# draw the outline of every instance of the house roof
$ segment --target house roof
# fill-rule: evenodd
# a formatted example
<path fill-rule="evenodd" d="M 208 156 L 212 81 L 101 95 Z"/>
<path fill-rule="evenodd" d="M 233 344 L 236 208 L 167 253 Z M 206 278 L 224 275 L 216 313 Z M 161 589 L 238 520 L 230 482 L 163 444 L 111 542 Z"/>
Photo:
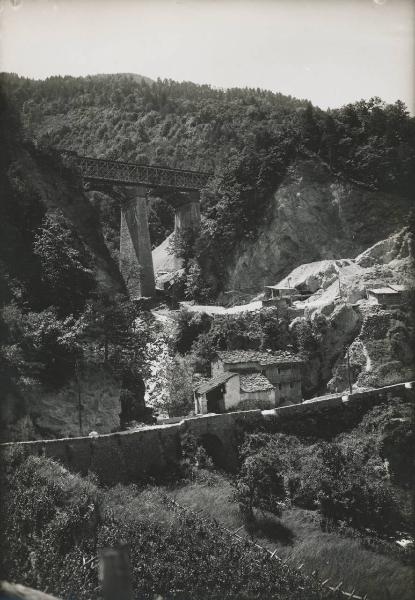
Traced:
<path fill-rule="evenodd" d="M 249 392 L 264 391 L 274 389 L 274 387 L 268 379 L 261 374 L 255 373 L 254 374 L 242 375 L 240 377 L 240 390 L 243 392 Z"/>
<path fill-rule="evenodd" d="M 395 295 L 399 294 L 401 290 L 395 289 L 391 286 L 383 287 L 372 289 L 368 289 L 367 291 L 376 295 L 382 295 L 386 294 Z M 399 286 L 393 286 L 397 288 Z"/>
<path fill-rule="evenodd" d="M 278 285 L 266 285 L 265 288 L 270 289 L 281 290 L 286 291 L 290 291 L 294 293 L 296 292 L 296 290 L 295 288 Z"/>
<path fill-rule="evenodd" d="M 229 364 L 234 364 L 248 362 L 256 362 L 262 366 L 287 363 L 302 363 L 303 361 L 297 356 L 288 351 L 264 352 L 253 350 L 236 350 L 232 351 L 218 351 L 217 354 L 222 361 Z"/>
<path fill-rule="evenodd" d="M 236 376 L 239 376 L 239 374 L 231 372 L 224 372 L 219 374 L 205 382 L 200 384 L 195 388 L 195 392 L 200 394 L 204 394 L 218 387 L 230 379 Z"/>

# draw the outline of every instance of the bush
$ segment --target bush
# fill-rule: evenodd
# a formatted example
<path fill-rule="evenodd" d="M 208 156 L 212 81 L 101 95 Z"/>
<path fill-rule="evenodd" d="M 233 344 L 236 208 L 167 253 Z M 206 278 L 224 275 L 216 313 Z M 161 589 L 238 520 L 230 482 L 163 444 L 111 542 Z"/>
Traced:
<path fill-rule="evenodd" d="M 389 476 L 383 460 L 379 455 L 379 449 L 384 447 L 371 436 L 365 438 L 358 427 L 352 433 L 340 436 L 334 443 L 306 443 L 293 436 L 281 434 L 250 434 L 241 448 L 241 454 L 244 461 L 238 480 L 239 498 L 251 513 L 253 506 L 267 505 L 272 512 L 272 503 L 263 487 L 267 485 L 266 476 L 277 478 L 270 487 L 283 478 L 287 496 L 298 506 L 310 509 L 319 509 L 324 522 L 342 523 L 360 530 L 370 528 L 382 534 L 395 531 L 406 524 L 405 508 L 389 482 Z M 370 422 L 384 422 L 376 409 L 373 417 L 365 419 L 361 427 L 366 430 Z M 275 494 L 284 497 L 277 487 Z"/>
<path fill-rule="evenodd" d="M 35 457 L 25 459 L 21 456 L 11 455 L 5 461 L 2 476 L 3 499 L 1 532 L 3 542 L 2 557 L 0 565 L 1 577 L 37 588 L 47 589 L 60 596 L 71 594 L 82 600 L 87 600 L 96 586 L 96 577 L 91 570 L 82 572 L 82 557 L 94 555 L 96 534 L 99 523 L 99 494 L 93 482 L 68 473 L 65 469 L 53 461 Z"/>
<path fill-rule="evenodd" d="M 322 473 L 322 444 L 304 444 L 296 437 L 283 434 L 250 434 L 241 448 L 241 455 L 244 459 L 249 456 L 254 456 L 259 452 L 265 452 L 280 463 L 288 496 L 293 503 L 303 508 L 314 509 L 318 506 L 317 496 L 320 489 L 320 480 Z"/>
<path fill-rule="evenodd" d="M 213 462 L 206 450 L 192 434 L 185 433 L 180 436 L 181 450 L 182 450 L 181 471 L 184 477 L 190 479 L 194 479 L 199 469 L 213 469 Z"/>
<path fill-rule="evenodd" d="M 389 531 L 394 532 L 402 521 L 396 497 L 391 488 L 384 482 L 374 477 L 368 477 L 368 470 L 363 467 L 360 457 L 354 451 L 347 453 L 339 446 L 335 444 L 326 444 L 323 453 L 323 476 L 321 482 L 321 489 L 318 495 L 321 513 L 324 519 L 330 519 L 336 522 L 344 521 L 349 525 L 358 529 L 372 528 L 382 533 Z"/>
<path fill-rule="evenodd" d="M 282 502 L 286 499 L 286 491 L 284 483 L 284 467 L 280 460 L 265 446 L 255 454 L 249 455 L 245 458 L 236 480 L 235 493 L 235 498 L 239 502 L 242 513 L 248 517 L 252 518 L 254 514 L 254 508 L 269 511 L 279 516 L 281 513 Z"/>
<path fill-rule="evenodd" d="M 176 328 L 172 344 L 174 352 L 179 352 L 181 355 L 189 352 L 193 343 L 201 333 L 205 333 L 209 330 L 211 323 L 211 317 L 204 313 L 191 313 L 190 311 L 181 309 L 176 318 Z"/>

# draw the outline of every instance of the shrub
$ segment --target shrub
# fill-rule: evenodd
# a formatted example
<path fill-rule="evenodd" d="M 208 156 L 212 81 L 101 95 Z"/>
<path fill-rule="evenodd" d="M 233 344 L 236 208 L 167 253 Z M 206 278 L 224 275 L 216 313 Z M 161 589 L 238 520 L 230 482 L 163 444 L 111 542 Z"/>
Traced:
<path fill-rule="evenodd" d="M 236 480 L 235 493 L 235 497 L 238 502 L 243 513 L 252 518 L 254 508 L 258 508 L 262 510 L 267 510 L 277 515 L 281 515 L 281 507 L 282 503 L 286 498 L 286 492 L 284 482 L 284 468 L 280 460 L 265 446 L 255 454 L 247 456 L 244 461 Z"/>
<path fill-rule="evenodd" d="M 351 526 L 359 529 L 372 528 L 380 532 L 395 531 L 401 521 L 397 500 L 391 488 L 384 482 L 372 476 L 364 468 L 359 454 L 354 452 L 347 453 L 337 444 L 327 444 L 324 449 L 323 456 L 324 474 L 321 481 L 321 490 L 319 494 L 320 511 L 324 519 L 330 519 L 336 522 L 344 521 Z"/>
<path fill-rule="evenodd" d="M 189 433 L 185 433 L 180 436 L 181 450 L 182 450 L 181 471 L 183 476 L 190 479 L 194 479 L 199 469 L 213 469 L 213 462 L 206 450 L 200 443 L 195 436 Z"/>
<path fill-rule="evenodd" d="M 359 428 L 350 434 L 340 436 L 334 443 L 306 443 L 293 436 L 281 434 L 251 434 L 242 446 L 241 455 L 244 461 L 238 480 L 238 499 L 252 512 L 252 506 L 260 506 L 259 496 L 264 508 L 268 502 L 268 510 L 273 510 L 272 502 L 279 508 L 275 497 L 271 502 L 262 487 L 267 485 L 266 475 L 283 479 L 287 495 L 293 503 L 301 507 L 320 510 L 324 523 L 328 520 L 338 523 L 344 522 L 349 526 L 361 530 L 369 528 L 382 533 L 392 532 L 405 525 L 405 509 L 388 480 L 388 473 L 383 460 L 378 454 L 379 448 L 372 436 L 368 438 L 361 437 L 361 433 Z M 366 419 L 361 428 L 367 428 L 370 419 Z M 383 420 L 378 414 L 374 420 Z"/>
<path fill-rule="evenodd" d="M 94 572 L 81 570 L 83 555 L 91 556 L 95 551 L 95 540 L 99 519 L 99 494 L 93 482 L 70 474 L 63 467 L 48 459 L 32 457 L 22 460 L 21 456 L 12 455 L 6 459 L 2 476 L 4 493 L 3 498 L 1 531 L 3 543 L 1 566 L 1 577 L 20 582 L 41 589 L 47 587 L 51 592 L 60 596 L 71 594 L 82 600 L 89 598 L 96 584 Z"/>

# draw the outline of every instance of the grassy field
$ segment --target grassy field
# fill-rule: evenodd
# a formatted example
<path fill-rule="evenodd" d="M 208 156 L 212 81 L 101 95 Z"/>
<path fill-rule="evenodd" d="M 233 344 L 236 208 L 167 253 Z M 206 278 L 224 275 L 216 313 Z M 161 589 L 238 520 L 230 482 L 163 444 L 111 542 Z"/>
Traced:
<path fill-rule="evenodd" d="M 193 515 L 177 506 L 159 485 L 116 486 L 111 489 L 101 489 L 94 478 L 84 478 L 69 471 L 48 458 L 12 456 L 6 468 L 0 472 L 1 479 L 6 485 L 5 519 L 1 524 L 3 547 L 0 563 L 0 578 L 21 583 L 64 599 L 98 600 L 101 596 L 97 569 L 91 561 L 105 548 L 116 548 L 121 541 L 127 545 L 130 559 L 132 584 L 137 600 L 152 600 L 157 597 L 181 600 L 252 600 L 274 598 L 280 600 L 341 600 L 340 595 L 323 586 L 317 577 L 310 577 L 281 562 L 250 543 L 237 540 L 210 519 Z"/>
<path fill-rule="evenodd" d="M 259 514 L 255 529 L 245 527 L 237 505 L 232 499 L 232 486 L 226 478 L 217 473 L 212 473 L 207 479 L 165 490 L 172 498 L 182 505 L 201 512 L 200 514 L 214 518 L 231 530 L 236 530 L 240 527 L 239 535 L 253 538 L 261 545 L 276 551 L 277 555 L 293 566 L 304 565 L 303 570 L 307 575 L 316 570 L 321 579 L 330 579 L 330 585 L 336 585 L 343 581 L 343 589 L 349 592 L 354 588 L 359 595 L 367 594 L 370 600 L 409 600 L 413 598 L 413 570 L 411 566 L 402 564 L 398 559 L 363 548 L 359 541 L 331 532 L 323 532 L 320 527 L 318 514 L 312 511 L 295 508 L 284 510 L 281 520 L 271 517 L 263 517 Z M 140 511 L 147 510 L 154 517 L 155 506 L 146 508 L 140 503 Z"/>

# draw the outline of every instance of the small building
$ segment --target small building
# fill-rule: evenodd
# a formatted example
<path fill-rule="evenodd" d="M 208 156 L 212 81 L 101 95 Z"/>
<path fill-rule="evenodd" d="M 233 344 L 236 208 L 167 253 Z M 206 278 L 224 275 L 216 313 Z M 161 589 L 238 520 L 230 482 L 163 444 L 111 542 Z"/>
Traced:
<path fill-rule="evenodd" d="M 281 309 L 285 309 L 292 305 L 293 296 L 297 294 L 297 290 L 294 288 L 289 288 L 276 285 L 272 286 L 264 286 L 264 298 L 261 304 L 265 307 L 270 306 L 276 306 Z"/>
<path fill-rule="evenodd" d="M 255 373 L 260 373 L 266 377 L 275 388 L 275 407 L 286 402 L 298 403 L 302 401 L 301 378 L 301 372 L 303 361 L 296 355 L 288 351 L 267 352 L 252 350 L 236 350 L 234 351 L 218 351 L 216 360 L 211 365 L 213 375 L 226 371 L 238 372 L 242 374 Z"/>
<path fill-rule="evenodd" d="M 264 286 L 265 296 L 271 298 L 275 298 L 290 297 L 298 293 L 296 288 L 280 286 L 281 285 L 275 285 L 271 286 Z"/>
<path fill-rule="evenodd" d="M 216 359 L 211 364 L 212 378 L 195 389 L 195 413 L 202 414 L 209 412 L 222 412 L 251 404 L 270 408 L 285 404 L 298 403 L 302 401 L 301 381 L 301 369 L 303 361 L 293 354 L 287 351 L 272 352 L 264 352 L 253 350 L 218 351 Z"/>
<path fill-rule="evenodd" d="M 194 390 L 195 414 L 218 413 L 222 413 L 238 405 L 240 401 L 240 378 L 238 373 L 230 372 L 220 372 L 207 381 L 198 385 Z"/>
<path fill-rule="evenodd" d="M 407 291 L 406 287 L 401 285 L 395 284 L 389 284 L 388 286 L 380 287 L 379 288 L 367 289 L 367 298 L 370 304 L 376 304 L 386 306 L 400 305 L 404 300 L 406 290 Z"/>

